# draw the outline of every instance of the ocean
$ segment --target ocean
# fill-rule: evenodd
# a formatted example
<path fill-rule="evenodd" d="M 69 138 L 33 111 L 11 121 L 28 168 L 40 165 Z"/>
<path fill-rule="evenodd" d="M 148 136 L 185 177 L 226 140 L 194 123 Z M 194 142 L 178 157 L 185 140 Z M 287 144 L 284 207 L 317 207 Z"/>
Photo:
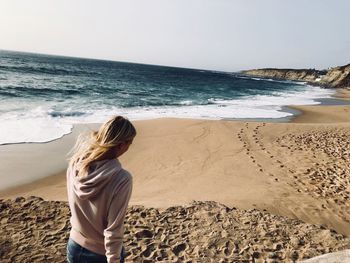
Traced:
<path fill-rule="evenodd" d="M 334 91 L 314 86 L 310 86 L 302 82 L 282 81 L 249 77 L 236 73 L 170 67 L 57 56 L 5 51 L 0 51 L 0 144 L 31 142 L 48 142 L 71 132 L 73 124 L 103 122 L 113 115 L 123 115 L 133 120 L 168 117 L 210 119 L 277 119 L 292 116 L 291 112 L 283 108 L 288 105 L 312 105 L 320 103 L 319 99 L 330 98 Z"/>

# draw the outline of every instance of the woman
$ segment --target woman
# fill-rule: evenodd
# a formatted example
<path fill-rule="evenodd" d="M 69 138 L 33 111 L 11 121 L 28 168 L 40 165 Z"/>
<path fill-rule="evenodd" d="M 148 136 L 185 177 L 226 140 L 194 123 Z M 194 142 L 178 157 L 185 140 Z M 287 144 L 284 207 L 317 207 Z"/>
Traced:
<path fill-rule="evenodd" d="M 67 247 L 67 256 L 68 262 L 124 262 L 124 258 L 122 244 L 124 229 L 123 223 L 132 189 L 132 176 L 125 170 L 121 166 L 117 158 L 127 151 L 137 133 L 130 121 L 120 116 L 116 116 L 111 119 L 101 126 L 98 132 L 93 132 L 90 138 L 85 138 L 80 136 L 73 150 L 73 155 L 69 163 L 67 171 L 67 182 L 68 198 L 71 215 L 71 227 L 70 236 Z"/>

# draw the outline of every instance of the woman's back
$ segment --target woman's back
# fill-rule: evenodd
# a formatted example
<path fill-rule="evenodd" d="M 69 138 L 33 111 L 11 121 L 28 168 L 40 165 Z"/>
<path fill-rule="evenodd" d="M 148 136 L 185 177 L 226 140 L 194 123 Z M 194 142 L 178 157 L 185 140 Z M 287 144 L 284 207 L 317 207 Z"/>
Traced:
<path fill-rule="evenodd" d="M 101 126 L 99 132 L 93 132 L 90 139 L 82 137 L 78 140 L 74 154 L 67 170 L 67 185 L 68 199 L 71 212 L 71 223 L 70 242 L 68 242 L 67 250 L 69 262 L 79 262 L 80 252 L 86 250 L 87 254 L 102 258 L 102 262 L 119 262 L 121 255 L 124 230 L 124 220 L 128 204 L 132 190 L 132 176 L 125 170 L 121 166 L 117 158 L 126 152 L 131 144 L 136 134 L 136 130 L 128 120 L 120 116 L 116 116 Z"/>
<path fill-rule="evenodd" d="M 67 171 L 67 182 L 68 196 L 71 213 L 71 230 L 70 237 L 80 245 L 98 254 L 106 254 L 104 231 L 113 231 L 114 239 L 120 238 L 120 245 L 118 241 L 112 241 L 115 247 L 121 246 L 123 234 L 123 221 L 119 222 L 121 217 L 115 216 L 115 211 L 124 215 L 131 194 L 132 184 L 132 177 L 128 172 L 122 169 L 120 163 L 115 159 L 110 160 L 97 161 L 87 176 L 80 178 L 75 175 L 75 171 L 73 167 Z M 112 242 L 107 239 L 107 242 Z"/>

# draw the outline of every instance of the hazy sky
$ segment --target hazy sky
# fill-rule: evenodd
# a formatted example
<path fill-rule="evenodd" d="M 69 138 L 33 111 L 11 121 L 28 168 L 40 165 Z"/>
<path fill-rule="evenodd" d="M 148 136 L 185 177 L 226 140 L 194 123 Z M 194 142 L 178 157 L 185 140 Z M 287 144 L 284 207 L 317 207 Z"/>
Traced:
<path fill-rule="evenodd" d="M 138 0 L 21 0 L 0 0 L 0 49 L 26 51 L 42 53 L 105 59 L 163 65 L 231 71 L 261 67 L 325 68 L 350 63 L 350 0 Z"/>

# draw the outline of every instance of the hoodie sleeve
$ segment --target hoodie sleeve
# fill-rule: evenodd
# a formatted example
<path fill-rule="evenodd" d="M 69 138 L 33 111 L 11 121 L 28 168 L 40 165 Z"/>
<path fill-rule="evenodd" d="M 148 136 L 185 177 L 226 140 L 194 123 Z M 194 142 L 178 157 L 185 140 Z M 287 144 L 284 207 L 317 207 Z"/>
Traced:
<path fill-rule="evenodd" d="M 108 213 L 107 223 L 107 227 L 104 231 L 104 241 L 108 263 L 113 263 L 120 262 L 120 256 L 122 248 L 124 229 L 124 220 L 130 198 L 132 190 L 132 177 L 128 172 L 124 171 L 123 176 L 127 177 L 125 178 L 117 188 L 112 198 Z"/>

